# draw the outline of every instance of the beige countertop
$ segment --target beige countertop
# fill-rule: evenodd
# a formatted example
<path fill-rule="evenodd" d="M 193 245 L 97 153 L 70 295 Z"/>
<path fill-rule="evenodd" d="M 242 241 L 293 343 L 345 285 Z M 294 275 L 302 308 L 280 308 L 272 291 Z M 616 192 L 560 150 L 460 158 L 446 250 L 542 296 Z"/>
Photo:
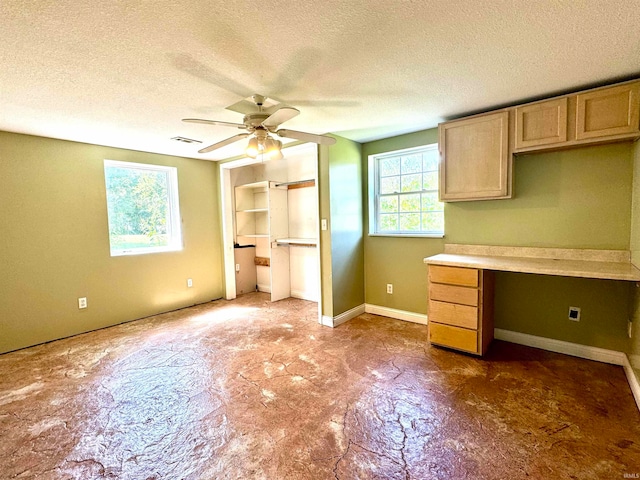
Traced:
<path fill-rule="evenodd" d="M 588 278 L 634 281 L 640 281 L 640 270 L 631 264 L 629 251 L 565 249 L 526 247 L 504 247 L 448 244 L 445 248 L 445 253 L 432 256 L 424 259 L 425 264 L 463 267 L 512 272 Z"/>

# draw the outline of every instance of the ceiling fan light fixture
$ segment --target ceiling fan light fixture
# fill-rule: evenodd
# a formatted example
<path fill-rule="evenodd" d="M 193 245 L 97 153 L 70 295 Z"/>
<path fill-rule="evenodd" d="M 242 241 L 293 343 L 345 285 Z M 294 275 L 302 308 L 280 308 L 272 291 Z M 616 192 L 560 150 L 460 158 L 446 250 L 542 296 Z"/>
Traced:
<path fill-rule="evenodd" d="M 281 150 L 282 146 L 282 142 L 278 140 L 273 140 L 271 141 L 275 144 L 275 148 L 268 152 L 268 156 L 270 160 L 280 160 L 284 158 L 284 156 Z"/>
<path fill-rule="evenodd" d="M 282 146 L 282 142 L 278 140 L 274 140 L 271 136 L 267 136 L 262 144 L 264 149 L 262 153 L 266 154 L 268 159 L 273 160 L 278 160 L 284 158 L 281 150 Z"/>
<path fill-rule="evenodd" d="M 282 152 L 282 142 L 273 139 L 270 134 L 305 142 L 311 142 L 323 145 L 332 145 L 336 143 L 336 139 L 325 135 L 320 135 L 285 129 L 277 129 L 281 124 L 297 116 L 301 112 L 295 108 L 280 104 L 257 94 L 252 97 L 226 108 L 244 114 L 243 123 L 234 123 L 222 121 L 192 118 L 184 118 L 183 122 L 209 125 L 234 127 L 246 130 L 246 133 L 241 133 L 198 150 L 199 153 L 207 153 L 219 149 L 246 137 L 252 136 L 245 150 L 247 156 L 254 159 L 261 155 L 266 155 L 268 159 L 284 159 Z M 244 104 L 248 101 L 253 106 L 247 110 Z"/>
<path fill-rule="evenodd" d="M 255 137 L 254 137 L 249 140 L 248 145 L 245 152 L 247 156 L 248 156 L 255 159 L 258 155 L 260 152 L 260 146 L 257 138 Z"/>
<path fill-rule="evenodd" d="M 277 148 L 272 137 L 268 136 L 267 136 L 263 143 L 264 149 L 266 153 L 270 153 L 272 151 Z"/>

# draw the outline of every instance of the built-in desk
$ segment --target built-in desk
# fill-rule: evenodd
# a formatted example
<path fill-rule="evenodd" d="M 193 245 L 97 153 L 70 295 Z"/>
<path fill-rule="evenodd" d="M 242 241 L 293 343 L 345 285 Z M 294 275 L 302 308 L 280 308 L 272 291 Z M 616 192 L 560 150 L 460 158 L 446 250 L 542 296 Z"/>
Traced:
<path fill-rule="evenodd" d="M 493 271 L 499 271 L 612 280 L 640 281 L 640 270 L 631 264 L 629 251 L 543 248 L 533 247 L 509 247 L 447 244 L 444 253 L 425 258 L 424 263 L 429 265 L 429 338 L 432 343 L 480 355 L 484 354 L 493 336 Z"/>

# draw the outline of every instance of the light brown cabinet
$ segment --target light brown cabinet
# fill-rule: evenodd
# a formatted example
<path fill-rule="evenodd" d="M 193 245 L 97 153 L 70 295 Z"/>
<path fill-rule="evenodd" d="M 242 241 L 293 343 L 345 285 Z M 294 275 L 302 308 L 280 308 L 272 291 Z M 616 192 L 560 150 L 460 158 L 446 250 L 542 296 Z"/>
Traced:
<path fill-rule="evenodd" d="M 493 306 L 494 276 L 492 271 L 479 269 L 429 265 L 429 312 L 428 333 L 430 343 L 459 350 L 478 355 L 484 355 L 493 339 Z"/>
<path fill-rule="evenodd" d="M 441 157 L 440 168 L 440 201 L 460 201 L 486 199 L 509 198 L 511 193 L 511 156 L 509 150 L 509 111 L 500 111 L 495 113 L 485 114 L 445 123 L 439 125 L 439 145 Z"/>
<path fill-rule="evenodd" d="M 633 81 L 613 86 L 600 88 L 515 107 L 513 154 L 532 153 L 545 150 L 561 149 L 636 139 L 640 137 L 640 81 Z"/>
<path fill-rule="evenodd" d="M 567 97 L 521 106 L 515 108 L 515 149 L 537 146 L 555 144 L 567 141 Z"/>
<path fill-rule="evenodd" d="M 513 155 L 623 141 L 631 141 L 640 138 L 640 79 L 619 84 L 566 95 L 439 124 L 440 174 L 440 200 L 445 202 L 512 198 L 512 167 Z"/>
<path fill-rule="evenodd" d="M 639 103 L 640 81 L 617 86 L 595 90 L 577 95 L 576 104 L 576 139 L 578 140 L 612 136 L 617 135 L 638 133 L 640 128 L 639 114 L 640 108 Z"/>

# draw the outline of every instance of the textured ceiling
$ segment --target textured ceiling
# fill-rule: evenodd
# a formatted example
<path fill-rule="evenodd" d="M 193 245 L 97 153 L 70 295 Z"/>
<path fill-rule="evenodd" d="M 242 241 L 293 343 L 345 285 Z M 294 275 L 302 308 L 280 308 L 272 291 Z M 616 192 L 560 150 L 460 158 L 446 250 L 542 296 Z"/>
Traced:
<path fill-rule="evenodd" d="M 432 127 L 444 119 L 553 94 L 640 75 L 640 0 L 458 0 L 438 1 L 416 0 L 282 1 L 186 1 L 4 0 L 0 1 L 0 130 L 211 160 L 233 156 L 244 142 L 202 156 L 195 152 L 202 146 L 179 143 L 169 139 L 177 135 L 202 140 L 205 146 L 238 133 L 232 128 L 182 123 L 181 118 L 196 117 L 240 123 L 241 115 L 224 108 L 257 92 L 300 109 L 301 114 L 283 127 L 315 133 L 331 132 L 361 142 Z"/>

